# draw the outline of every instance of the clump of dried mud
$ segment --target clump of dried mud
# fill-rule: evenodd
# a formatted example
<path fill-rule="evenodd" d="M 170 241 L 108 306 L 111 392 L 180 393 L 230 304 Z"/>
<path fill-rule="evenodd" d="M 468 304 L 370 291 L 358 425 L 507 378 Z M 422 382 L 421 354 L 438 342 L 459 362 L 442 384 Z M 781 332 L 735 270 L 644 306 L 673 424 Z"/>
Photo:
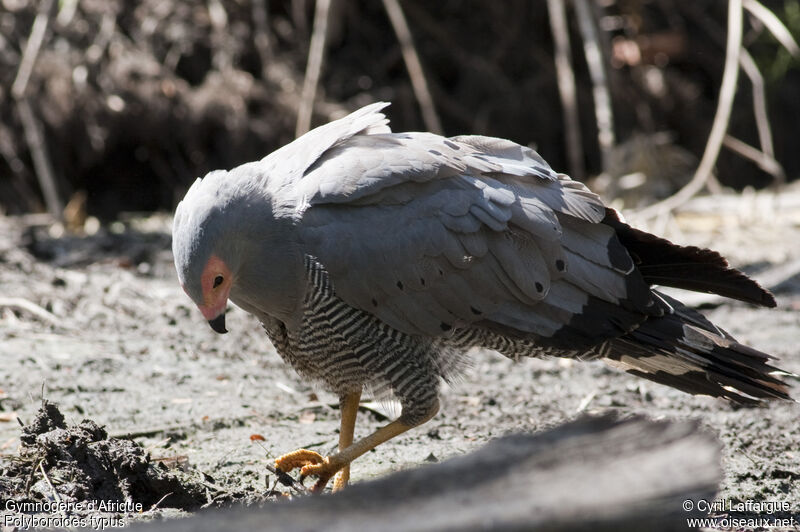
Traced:
<path fill-rule="evenodd" d="M 17 503 L 59 501 L 65 504 L 85 501 L 96 502 L 98 507 L 152 509 L 155 505 L 191 511 L 199 508 L 208 502 L 203 486 L 178 470 L 171 471 L 161 463 L 154 463 L 147 452 L 132 440 L 109 438 L 105 429 L 92 420 L 86 419 L 75 425 L 68 425 L 57 405 L 43 399 L 41 407 L 32 422 L 22 427 L 20 438 L 19 456 L 4 463 L 1 479 L 7 499 L 12 499 Z"/>

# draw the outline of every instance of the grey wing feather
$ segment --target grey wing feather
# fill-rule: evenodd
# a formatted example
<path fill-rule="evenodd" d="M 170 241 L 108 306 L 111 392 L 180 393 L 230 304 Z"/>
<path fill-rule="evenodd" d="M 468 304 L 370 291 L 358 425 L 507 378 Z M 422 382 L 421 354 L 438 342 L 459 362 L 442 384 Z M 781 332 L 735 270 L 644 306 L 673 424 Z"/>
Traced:
<path fill-rule="evenodd" d="M 394 328 L 407 333 L 436 336 L 473 323 L 547 337 L 564 325 L 594 297 L 613 305 L 628 297 L 630 270 L 620 257 L 610 257 L 608 243 L 614 232 L 596 228 L 606 207 L 583 185 L 553 171 L 536 152 L 509 141 L 473 136 L 448 139 L 427 133 L 381 134 L 356 134 L 333 145 L 309 166 L 296 187 L 306 206 L 298 228 L 308 253 L 316 257 L 328 270 L 336 293 L 351 305 L 373 313 Z"/>
<path fill-rule="evenodd" d="M 351 203 L 367 196 L 371 196 L 384 189 L 405 183 L 425 182 L 437 176 L 448 177 L 466 171 L 467 167 L 457 154 L 450 157 L 430 147 L 430 137 L 442 138 L 431 134 L 385 134 L 363 135 L 348 139 L 329 150 L 317 159 L 298 185 L 298 192 L 307 197 L 310 203 Z M 450 154 L 453 150 L 442 144 L 436 146 Z"/>
<path fill-rule="evenodd" d="M 386 102 L 376 102 L 360 109 L 342 118 L 316 128 L 292 142 L 273 152 L 258 162 L 260 173 L 265 176 L 270 175 L 269 183 L 272 189 L 288 187 L 297 183 L 313 164 L 318 161 L 323 154 L 338 144 L 360 134 L 368 134 L 389 133 L 388 119 L 380 111 L 390 104 Z"/>

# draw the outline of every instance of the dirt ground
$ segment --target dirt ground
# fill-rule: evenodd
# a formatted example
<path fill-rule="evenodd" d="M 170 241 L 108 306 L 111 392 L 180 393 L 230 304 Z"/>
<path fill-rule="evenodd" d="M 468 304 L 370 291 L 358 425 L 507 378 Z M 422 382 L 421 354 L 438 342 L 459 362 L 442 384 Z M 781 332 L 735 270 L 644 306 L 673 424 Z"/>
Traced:
<path fill-rule="evenodd" d="M 237 501 L 256 505 L 278 496 L 269 492 L 275 479 L 263 465 L 286 451 L 305 446 L 327 454 L 337 443 L 338 414 L 334 396 L 301 379 L 279 359 L 255 320 L 238 309 L 228 312 L 228 335 L 216 335 L 178 287 L 171 260 L 168 216 L 150 216 L 113 224 L 91 236 L 55 238 L 59 233 L 31 218 L 0 218 L 0 485 L 0 516 L 8 513 L 7 500 L 40 500 L 48 496 L 49 482 L 61 491 L 69 479 L 44 477 L 35 466 L 23 464 L 26 448 L 17 419 L 31 427 L 44 398 L 57 404 L 68 427 L 89 419 L 104 427 L 109 437 L 135 441 L 150 454 L 149 465 L 201 491 L 190 505 L 172 495 L 136 511 L 115 513 L 126 522 L 185 514 L 201 506 L 218 506 Z M 587 412 L 639 413 L 654 418 L 696 418 L 722 439 L 725 477 L 718 496 L 737 501 L 789 502 L 791 510 L 773 515 L 800 516 L 800 406 L 783 402 L 763 408 L 734 408 L 722 401 L 688 395 L 623 374 L 601 364 L 529 359 L 516 363 L 495 354 L 478 352 L 460 383 L 443 387 L 441 412 L 429 423 L 378 448 L 355 462 L 352 479 L 357 482 L 471 451 L 503 433 L 539 431 Z M 666 236 L 683 243 L 711 245 L 756 277 L 768 276 L 779 300 L 777 309 L 760 309 L 734 302 L 707 302 L 707 315 L 742 341 L 778 357 L 780 367 L 800 374 L 800 279 L 790 267 L 800 259 L 800 206 L 778 205 L 766 194 L 750 198 L 722 198 L 737 207 L 686 213 L 667 222 Z M 383 404 L 361 409 L 356 436 L 365 435 L 385 422 Z M 86 424 L 87 439 L 103 440 L 105 436 Z M 277 492 L 290 492 L 279 484 Z"/>

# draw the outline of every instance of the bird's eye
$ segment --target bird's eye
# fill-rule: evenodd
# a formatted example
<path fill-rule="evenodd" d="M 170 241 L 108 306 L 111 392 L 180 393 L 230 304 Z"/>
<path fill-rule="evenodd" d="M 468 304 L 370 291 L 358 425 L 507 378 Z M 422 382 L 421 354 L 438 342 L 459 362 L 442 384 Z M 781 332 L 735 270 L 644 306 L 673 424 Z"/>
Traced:
<path fill-rule="evenodd" d="M 222 284 L 223 280 L 224 280 L 222 276 L 221 275 L 217 275 L 219 276 L 216 276 L 213 282 L 213 288 L 215 288 Z"/>

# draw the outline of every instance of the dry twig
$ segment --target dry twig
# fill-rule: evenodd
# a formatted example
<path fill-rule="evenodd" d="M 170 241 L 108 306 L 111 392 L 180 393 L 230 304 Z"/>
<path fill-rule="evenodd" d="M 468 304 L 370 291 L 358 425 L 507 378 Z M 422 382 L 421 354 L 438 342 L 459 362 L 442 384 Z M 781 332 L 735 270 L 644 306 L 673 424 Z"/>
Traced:
<path fill-rule="evenodd" d="M 151 437 L 161 433 L 176 432 L 180 432 L 192 427 L 192 424 L 185 424 L 181 425 L 169 425 L 159 426 L 151 428 L 117 432 L 109 434 L 109 439 L 126 439 L 131 440 L 142 437 Z"/>
<path fill-rule="evenodd" d="M 757 160 L 733 148 L 737 152 L 757 162 L 762 169 L 772 175 L 776 182 L 783 183 L 786 177 L 781 166 L 775 159 L 773 141 L 767 112 L 765 86 L 762 74 L 753 58 L 746 50 L 741 49 L 740 66 L 751 81 L 753 96 L 753 108 L 761 149 L 763 156 Z M 765 163 L 773 162 L 774 164 L 761 164 L 762 159 Z M 726 135 L 725 145 L 730 147 L 727 142 L 728 137 Z"/>
<path fill-rule="evenodd" d="M 746 143 L 736 138 L 726 134 L 722 144 L 741 156 L 754 162 L 765 172 L 773 176 L 776 182 L 781 183 L 785 182 L 786 178 L 785 172 L 782 166 L 773 156 Z"/>
<path fill-rule="evenodd" d="M 755 17 L 759 19 L 779 42 L 787 49 L 793 57 L 800 58 L 800 48 L 788 29 L 778 18 L 772 11 L 756 0 L 744 0 L 743 7 Z"/>
<path fill-rule="evenodd" d="M 30 495 L 30 491 L 32 486 L 36 471 L 45 459 L 38 457 L 41 455 L 37 455 L 31 462 L 38 460 L 37 466 L 30 469 L 24 490 L 26 494 Z"/>
<path fill-rule="evenodd" d="M 172 492 L 168 492 L 149 508 L 148 511 L 153 511 L 157 509 L 164 500 L 168 497 L 173 494 Z"/>
<path fill-rule="evenodd" d="M 419 103 L 426 128 L 431 132 L 439 134 L 443 132 L 440 120 L 436 112 L 431 94 L 406 20 L 398 0 L 383 0 L 383 4 L 397 37 L 415 95 Z"/>
<path fill-rule="evenodd" d="M 310 43 L 309 52 L 304 81 L 298 113 L 295 134 L 298 137 L 309 131 L 310 127 L 314 102 L 321 71 L 328 28 L 328 23 L 331 0 L 317 0 L 312 35 Z"/>
<path fill-rule="evenodd" d="M 598 142 L 602 156 L 602 164 L 603 172 L 607 170 L 610 158 L 615 142 L 613 112 L 606 68 L 606 63 L 601 51 L 598 32 L 592 8 L 588 0 L 574 0 L 576 13 L 583 40 L 584 52 L 593 87 L 593 94 L 596 122 L 598 130 Z"/>
<path fill-rule="evenodd" d="M 575 78 L 570 59 L 571 55 L 571 50 L 565 10 L 565 0 L 548 0 L 548 8 L 549 18 L 554 44 L 554 61 L 556 69 L 558 88 L 564 116 L 565 130 L 565 141 L 567 146 L 568 168 L 571 176 L 577 179 L 584 178 L 583 152 L 577 104 Z"/>
<path fill-rule="evenodd" d="M 268 463 L 266 463 L 265 468 L 273 474 L 275 475 L 278 482 L 285 486 L 290 487 L 302 495 L 309 495 L 310 491 L 302 483 L 297 481 L 287 473 L 276 468 Z M 268 459 L 269 457 L 269 452 L 258 440 L 252 440 L 260 446 L 264 451 Z M 274 491 L 274 485 L 268 494 L 271 495 Z"/>
<path fill-rule="evenodd" d="M 63 202 L 58 193 L 53 166 L 50 160 L 41 126 L 34 114 L 25 94 L 32 71 L 42 45 L 49 22 L 53 4 L 53 0 L 43 0 L 39 6 L 39 10 L 33 24 L 17 73 L 10 92 L 16 101 L 20 119 L 24 129 L 26 141 L 30 150 L 36 174 L 49 212 L 57 219 L 61 219 L 63 208 Z"/>
<path fill-rule="evenodd" d="M 44 479 L 48 485 L 51 491 L 56 502 L 61 503 L 61 499 L 60 495 L 55 488 L 45 470 L 43 466 L 43 461 L 39 461 L 39 468 L 42 474 Z"/>
<path fill-rule="evenodd" d="M 17 297 L 0 297 L 0 307 L 4 307 L 24 311 L 35 316 L 41 320 L 63 329 L 73 329 L 66 325 L 55 315 L 38 305 L 25 299 Z"/>
<path fill-rule="evenodd" d="M 265 464 L 266 469 L 276 476 L 279 482 L 283 485 L 291 488 L 303 495 L 309 495 L 310 491 L 301 483 L 297 481 L 287 473 L 280 470 L 269 464 Z"/>
<path fill-rule="evenodd" d="M 580 402 L 575 412 L 577 413 L 581 413 L 585 411 L 597 395 L 597 390 L 595 389 L 584 397 Z"/>
<path fill-rule="evenodd" d="M 746 48 L 742 47 L 739 61 L 741 69 L 745 72 L 751 82 L 753 94 L 753 111 L 759 138 L 761 151 L 727 135 L 723 142 L 725 146 L 740 155 L 755 162 L 764 171 L 773 176 L 774 182 L 779 184 L 785 182 L 785 172 L 774 156 L 774 147 L 769 119 L 766 104 L 766 91 L 763 77 L 756 63 Z M 761 21 L 786 48 L 792 54 L 800 50 L 786 28 L 773 13 L 757 2 L 749 2 L 745 0 L 743 6 Z M 694 16 L 701 25 L 712 37 L 716 41 L 721 43 L 724 39 L 722 30 L 714 21 L 703 18 L 702 12 L 693 12 Z M 787 33 L 788 39 L 780 36 Z"/>
<path fill-rule="evenodd" d="M 61 219 L 63 208 L 63 202 L 57 189 L 54 169 L 50 159 L 41 125 L 34 113 L 27 98 L 23 96 L 17 99 L 17 108 L 23 127 L 27 144 L 30 150 L 35 172 L 41 188 L 48 210 L 55 219 Z"/>
<path fill-rule="evenodd" d="M 636 213 L 638 218 L 653 218 L 670 211 L 685 202 L 703 189 L 710 177 L 720 151 L 728 126 L 736 90 L 742 46 L 742 0 L 729 0 L 728 29 L 725 64 L 716 113 L 703 156 L 691 181 L 673 195 Z"/>
<path fill-rule="evenodd" d="M 44 0 L 39 6 L 38 12 L 31 29 L 31 33 L 28 40 L 15 78 L 11 90 L 12 96 L 17 99 L 24 97 L 33 68 L 40 51 L 47 28 L 49 24 L 50 12 L 53 4 L 53 0 Z"/>

